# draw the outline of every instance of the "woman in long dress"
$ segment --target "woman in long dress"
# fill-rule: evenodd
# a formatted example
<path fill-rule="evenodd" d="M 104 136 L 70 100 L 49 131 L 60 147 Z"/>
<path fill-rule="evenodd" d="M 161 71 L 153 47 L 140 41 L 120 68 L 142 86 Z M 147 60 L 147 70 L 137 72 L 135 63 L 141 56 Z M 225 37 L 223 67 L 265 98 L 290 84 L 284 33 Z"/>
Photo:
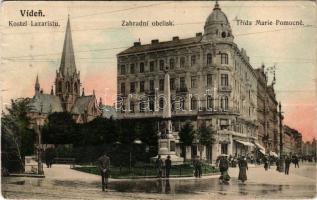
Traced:
<path fill-rule="evenodd" d="M 238 180 L 241 180 L 243 184 L 247 179 L 247 175 L 246 172 L 248 169 L 248 165 L 245 157 L 242 157 L 239 161 L 238 165 L 239 167 L 239 173 Z"/>

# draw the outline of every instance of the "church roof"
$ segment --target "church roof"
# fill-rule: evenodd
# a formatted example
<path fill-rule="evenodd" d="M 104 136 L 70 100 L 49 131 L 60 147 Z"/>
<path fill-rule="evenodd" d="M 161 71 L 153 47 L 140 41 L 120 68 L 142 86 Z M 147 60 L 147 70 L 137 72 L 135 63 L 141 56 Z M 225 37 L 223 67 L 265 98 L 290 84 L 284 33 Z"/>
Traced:
<path fill-rule="evenodd" d="M 67 73 L 70 75 L 72 75 L 76 72 L 76 68 L 75 59 L 72 41 L 72 36 L 71 31 L 70 22 L 69 18 L 68 18 L 65 36 L 64 42 L 63 49 L 60 66 L 60 71 L 64 76 L 68 74 Z"/>
<path fill-rule="evenodd" d="M 90 102 L 95 100 L 95 97 L 92 95 L 88 95 L 90 96 L 83 96 L 77 97 L 74 105 L 71 112 L 74 114 L 84 114 L 87 110 L 89 106 L 89 104 Z"/>
<path fill-rule="evenodd" d="M 56 96 L 48 94 L 43 94 L 39 92 L 37 92 L 33 98 L 29 105 L 30 111 L 31 112 L 54 113 L 52 112 L 63 112 L 63 110 L 60 99 L 58 96 Z"/>
<path fill-rule="evenodd" d="M 192 38 L 180 39 L 176 38 L 170 41 L 158 42 L 159 41 L 150 43 L 152 44 L 139 45 L 135 45 L 123 51 L 118 54 L 119 56 L 121 55 L 133 53 L 138 53 L 146 51 L 153 51 L 163 49 L 176 47 L 189 45 L 192 44 L 196 44 L 200 42 L 202 38 L 202 37 L 200 34 L 199 36 L 193 37 Z"/>

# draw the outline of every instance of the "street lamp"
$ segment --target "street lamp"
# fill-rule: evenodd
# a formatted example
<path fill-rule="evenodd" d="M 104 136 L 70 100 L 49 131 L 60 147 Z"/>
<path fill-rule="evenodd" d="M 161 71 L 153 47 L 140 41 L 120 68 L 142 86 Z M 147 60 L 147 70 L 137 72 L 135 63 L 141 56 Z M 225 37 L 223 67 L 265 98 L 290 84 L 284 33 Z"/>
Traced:
<path fill-rule="evenodd" d="M 43 127 L 45 122 L 45 118 L 43 117 L 41 112 L 40 112 L 38 117 L 36 119 L 36 129 L 38 136 L 38 146 L 37 150 L 38 158 L 38 174 L 44 174 L 42 160 L 41 161 L 42 155 L 42 144 L 41 140 L 42 142 L 41 133 L 41 127 Z"/>
<path fill-rule="evenodd" d="M 138 139 L 135 139 L 130 145 L 129 160 L 129 172 L 131 172 L 132 164 L 132 145 L 135 144 L 142 144 L 142 141 Z"/>

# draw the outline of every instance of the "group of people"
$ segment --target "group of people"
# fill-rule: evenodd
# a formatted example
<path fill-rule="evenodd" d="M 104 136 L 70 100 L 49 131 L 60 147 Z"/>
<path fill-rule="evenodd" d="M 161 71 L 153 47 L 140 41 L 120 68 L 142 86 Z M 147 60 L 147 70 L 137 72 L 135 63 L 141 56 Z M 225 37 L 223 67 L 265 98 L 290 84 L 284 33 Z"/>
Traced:
<path fill-rule="evenodd" d="M 218 157 L 216 163 L 218 166 L 221 173 L 220 180 L 224 183 L 228 183 L 231 177 L 229 176 L 228 171 L 229 167 L 236 167 L 238 164 L 239 170 L 238 180 L 243 183 L 247 180 L 248 160 L 246 156 L 242 156 L 236 157 L 228 156 L 223 154 Z M 98 159 L 99 165 L 98 164 L 101 175 L 102 179 L 102 190 L 104 191 L 108 186 L 108 180 L 110 173 L 110 159 L 106 153 Z M 164 176 L 169 179 L 170 173 L 172 166 L 171 158 L 169 155 L 164 161 L 159 154 L 155 163 L 157 173 L 157 177 L 160 178 Z M 285 174 L 289 175 L 289 168 L 292 161 L 295 165 L 295 167 L 299 167 L 299 161 L 298 157 L 294 156 L 290 157 L 286 155 L 284 160 L 285 164 Z M 202 163 L 198 156 L 196 156 L 193 161 L 194 171 L 194 176 L 198 178 L 202 177 Z M 267 171 L 271 164 L 270 157 L 263 157 L 264 167 Z M 277 170 L 279 170 L 280 160 L 276 159 Z"/>
<path fill-rule="evenodd" d="M 238 179 L 239 180 L 243 183 L 247 180 L 247 175 L 246 171 L 248 170 L 248 166 L 247 159 L 245 156 L 241 156 L 237 158 L 233 158 L 229 156 L 229 158 L 227 158 L 227 155 L 220 155 L 217 160 L 217 164 L 218 164 L 221 175 L 219 178 L 223 183 L 228 183 L 231 177 L 229 176 L 228 171 L 229 167 L 233 165 L 229 163 L 236 162 L 236 160 L 239 168 L 239 172 Z"/>
<path fill-rule="evenodd" d="M 163 161 L 164 160 L 162 160 L 160 155 L 158 155 L 158 159 L 157 157 L 155 164 L 156 164 L 157 173 L 157 177 L 159 178 L 163 177 L 163 170 L 165 173 L 165 177 L 168 178 L 169 178 L 170 174 L 170 172 L 172 165 L 171 160 L 169 154 L 165 160 L 165 166 Z"/>

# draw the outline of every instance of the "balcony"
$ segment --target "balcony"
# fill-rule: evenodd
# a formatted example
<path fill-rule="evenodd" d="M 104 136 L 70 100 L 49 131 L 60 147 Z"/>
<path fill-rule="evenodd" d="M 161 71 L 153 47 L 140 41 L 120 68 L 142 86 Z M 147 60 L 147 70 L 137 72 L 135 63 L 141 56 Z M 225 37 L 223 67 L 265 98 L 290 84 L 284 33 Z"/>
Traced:
<path fill-rule="evenodd" d="M 218 91 L 223 92 L 231 92 L 232 91 L 232 87 L 228 85 L 229 86 L 219 86 Z"/>
<path fill-rule="evenodd" d="M 202 110 L 198 111 L 198 115 L 204 115 L 221 114 L 238 115 L 239 113 L 237 109 L 232 107 L 227 109 L 223 109 L 219 107 L 214 107 L 211 109 L 210 107 L 209 109 L 203 108 Z"/>
<path fill-rule="evenodd" d="M 179 87 L 181 88 L 176 88 L 176 93 L 179 94 L 183 94 L 181 93 L 185 94 L 189 92 L 188 91 L 187 87 Z"/>

